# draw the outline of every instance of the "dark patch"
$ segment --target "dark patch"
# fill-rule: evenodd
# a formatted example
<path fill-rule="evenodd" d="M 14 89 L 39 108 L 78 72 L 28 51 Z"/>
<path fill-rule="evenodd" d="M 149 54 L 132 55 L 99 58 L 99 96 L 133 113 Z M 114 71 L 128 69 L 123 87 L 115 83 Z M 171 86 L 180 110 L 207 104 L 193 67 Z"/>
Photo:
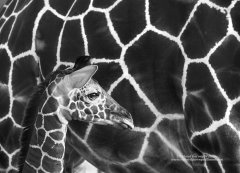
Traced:
<path fill-rule="evenodd" d="M 63 157 L 64 151 L 64 146 L 60 143 L 61 144 L 57 143 L 55 145 L 55 143 L 51 138 L 47 137 L 45 143 L 43 145 L 42 150 L 47 153 L 48 153 L 48 155 L 59 159 Z"/>
<path fill-rule="evenodd" d="M 99 68 L 96 74 L 94 74 L 94 79 L 95 79 L 99 82 L 100 86 L 106 90 L 108 90 L 113 82 L 117 80 L 122 74 L 123 72 L 121 68 L 118 63 L 98 63 Z M 103 75 L 103 74 L 107 74 L 108 75 Z"/>
<path fill-rule="evenodd" d="M 61 162 L 54 160 L 51 159 L 46 156 L 44 156 L 43 160 L 42 165 L 45 170 L 49 172 L 60 172 L 61 170 Z"/>
<path fill-rule="evenodd" d="M 184 47 L 187 54 L 190 58 L 200 58 L 206 55 L 208 52 L 215 44 L 218 41 L 226 34 L 227 28 L 228 23 L 226 19 L 226 16 L 219 11 L 206 5 L 200 5 L 197 10 L 184 32 L 181 38 Z"/>
<path fill-rule="evenodd" d="M 231 4 L 232 0 L 210 0 L 220 6 L 225 7 L 227 7 Z M 218 171 L 214 171 L 216 172 L 220 172 L 220 170 Z"/>
<path fill-rule="evenodd" d="M 149 8 L 150 13 L 150 17 L 151 23 L 159 29 L 164 30 L 176 36 L 179 34 L 183 26 L 187 20 L 193 8 L 197 1 L 193 0 L 166 0 L 152 0 L 148 2 L 150 3 L 149 4 L 150 10 Z"/>
<path fill-rule="evenodd" d="M 4 13 L 5 13 L 6 9 L 6 7 L 0 7 L 0 18 L 2 18 Z M 1 24 L 0 26 L 1 28 Z"/>
<path fill-rule="evenodd" d="M 84 109 L 84 112 L 89 115 L 93 113 L 92 112 L 89 108 L 85 108 L 87 109 Z"/>
<path fill-rule="evenodd" d="M 26 106 L 26 102 L 21 103 L 21 102 L 16 101 L 18 100 L 14 100 L 13 103 L 12 112 L 12 116 L 14 119 L 16 123 L 20 125 L 22 121 L 24 113 L 25 108 Z"/>
<path fill-rule="evenodd" d="M 146 25 L 145 14 L 145 1 L 141 0 L 126 0 L 128 1 L 123 1 L 118 4 L 110 13 L 110 15 L 114 28 L 117 32 L 119 36 L 122 43 L 126 44 L 131 41 L 134 37 L 142 31 Z"/>
<path fill-rule="evenodd" d="M 148 147 L 145 151 L 143 158 L 146 163 L 158 172 L 171 172 L 188 173 L 192 172 L 192 169 L 187 166 L 184 162 L 180 160 L 176 161 L 171 160 L 174 159 L 178 159 L 178 156 L 171 150 L 169 146 L 165 145 L 167 144 L 163 142 L 157 134 L 153 132 L 154 133 L 151 133 L 148 139 L 149 142 Z M 173 145 L 175 145 L 174 142 Z"/>
<path fill-rule="evenodd" d="M 113 173 L 127 173 L 127 168 L 126 170 L 125 166 L 122 166 L 113 164 L 109 166 L 110 171 Z"/>
<path fill-rule="evenodd" d="M 6 84 L 8 84 L 9 75 L 10 65 L 11 65 L 10 58 L 7 53 L 6 50 L 0 50 L 0 62 L 1 60 L 0 67 L 0 82 Z"/>
<path fill-rule="evenodd" d="M 106 19 L 104 15 L 104 14 L 93 12 L 91 12 L 87 14 L 87 15 L 84 19 L 86 35 L 88 40 L 89 52 L 91 52 L 91 56 L 97 58 L 103 58 L 107 57 L 111 59 L 115 59 L 119 57 L 121 52 L 121 49 L 114 39 L 109 30 Z"/>
<path fill-rule="evenodd" d="M 150 169 L 146 167 L 146 165 L 139 163 L 135 163 L 137 162 L 133 163 L 132 163 L 127 166 L 127 167 L 130 171 L 132 173 L 153 173 Z"/>
<path fill-rule="evenodd" d="M 78 109 L 83 110 L 85 107 L 81 101 L 77 102 Z"/>
<path fill-rule="evenodd" d="M 1 18 L 0 19 L 0 27 L 2 27 L 2 26 L 5 21 L 5 19 Z"/>
<path fill-rule="evenodd" d="M 58 131 L 54 132 L 51 132 L 49 135 L 55 140 L 62 140 L 63 136 L 63 133 Z"/>
<path fill-rule="evenodd" d="M 54 116 L 45 116 L 44 119 L 44 130 L 45 128 L 47 132 L 48 131 L 56 129 L 61 129 L 62 125 L 61 123 L 58 119 L 56 114 L 52 115 Z"/>
<path fill-rule="evenodd" d="M 0 87 L 0 99 L 1 97 L 0 102 L 0 118 L 2 118 L 7 115 L 7 114 L 9 111 L 10 100 L 9 93 L 7 85 L 6 87 Z"/>
<path fill-rule="evenodd" d="M 14 11 L 14 12 L 18 12 L 23 9 L 26 5 L 28 5 L 31 0 L 20 0 L 22 1 L 18 1 L 17 5 Z M 32 2 L 33 2 L 33 1 L 32 0 Z"/>
<path fill-rule="evenodd" d="M 12 0 L 5 13 L 4 14 L 5 17 L 9 17 L 13 12 L 15 5 L 16 7 L 17 0 Z"/>
<path fill-rule="evenodd" d="M 237 130 L 240 131 L 240 118 L 239 113 L 240 115 L 240 103 L 236 103 L 238 104 L 234 105 L 231 111 L 230 117 L 230 121 Z"/>
<path fill-rule="evenodd" d="M 225 100 L 214 82 L 210 72 L 206 65 L 202 64 L 191 64 L 188 69 L 187 74 L 187 80 L 186 85 L 188 97 L 186 99 L 185 108 L 185 112 L 186 123 L 190 131 L 194 132 L 195 131 L 202 130 L 211 124 L 213 120 L 218 120 L 224 117 L 227 106 L 226 100 Z"/>
<path fill-rule="evenodd" d="M 98 114 L 100 118 L 104 119 L 104 113 L 103 112 L 99 112 Z"/>
<path fill-rule="evenodd" d="M 149 127 L 153 124 L 156 119 L 155 115 L 151 112 L 149 108 L 147 107 L 142 99 L 140 99 L 138 95 L 134 89 L 129 83 L 128 81 L 124 79 L 114 90 L 112 94 L 112 95 L 114 98 L 118 98 L 117 101 L 120 105 L 127 109 L 131 114 L 133 119 L 134 125 L 134 126 L 139 127 Z"/>
<path fill-rule="evenodd" d="M 46 134 L 45 130 L 41 129 L 37 130 L 37 142 L 36 143 L 41 146 L 43 143 L 45 139 Z"/>
<path fill-rule="evenodd" d="M 126 162 L 133 159 L 137 158 L 139 154 L 145 135 L 144 133 L 140 132 L 133 132 L 129 130 L 125 130 L 119 129 L 109 126 L 99 126 L 95 125 L 90 132 L 87 142 L 92 149 L 101 157 L 111 161 L 115 161 Z"/>
<path fill-rule="evenodd" d="M 36 170 L 32 168 L 32 167 L 27 164 L 24 164 L 23 168 L 24 166 L 23 170 L 24 168 L 24 172 L 30 172 L 28 173 L 33 172 L 34 173 Z M 19 170 L 19 172 L 22 172 L 22 170 Z"/>
<path fill-rule="evenodd" d="M 7 169 L 9 165 L 8 166 L 9 159 L 7 155 L 1 150 L 0 151 L 0 156 L 1 160 L 0 163 L 0 167 L 4 169 Z"/>
<path fill-rule="evenodd" d="M 58 18 L 50 12 L 48 10 L 43 16 L 40 22 L 39 23 L 38 32 L 40 33 L 41 37 L 41 42 L 42 40 L 45 44 L 44 50 L 40 49 L 39 50 L 36 48 L 37 49 L 36 52 L 37 54 L 40 58 L 40 62 L 42 69 L 43 75 L 45 76 L 50 73 L 51 73 L 53 69 L 56 64 L 56 54 L 58 42 L 58 38 L 61 30 L 63 26 L 63 22 L 62 20 Z"/>
<path fill-rule="evenodd" d="M 83 13 L 89 8 L 90 4 L 90 0 L 82 0 L 80 1 L 76 1 L 76 2 L 71 10 L 70 14 L 69 15 L 69 16 L 73 16 L 82 14 Z"/>
<path fill-rule="evenodd" d="M 182 152 L 183 155 L 187 156 L 192 154 L 192 146 L 189 140 L 189 138 L 187 134 L 185 121 L 184 119 L 178 120 L 172 120 L 164 119 L 158 124 L 157 128 L 160 133 L 167 138 L 170 143 L 175 145 L 176 148 L 178 148 L 178 150 Z"/>
<path fill-rule="evenodd" d="M 17 16 L 16 22 L 12 31 L 12 33 L 8 41 L 8 44 L 13 56 L 28 50 L 31 49 L 32 41 L 32 32 L 34 25 L 35 19 L 37 16 L 37 15 L 42 8 L 44 4 L 43 4 L 42 0 L 37 0 L 39 1 L 32 1 L 32 3 L 22 12 Z"/>
<path fill-rule="evenodd" d="M 19 152 L 18 152 L 12 156 L 11 165 L 15 166 L 15 167 L 19 166 L 17 165 L 19 156 Z"/>
<path fill-rule="evenodd" d="M 69 126 L 80 138 L 84 138 L 85 133 L 87 128 L 89 124 L 85 122 L 81 121 L 71 121 L 70 123 L 69 121 Z M 69 131 L 68 132 L 69 134 Z"/>
<path fill-rule="evenodd" d="M 129 72 L 134 78 L 144 92 L 153 103 L 159 111 L 165 114 L 170 113 L 182 113 L 181 98 L 182 93 L 181 80 L 184 59 L 180 50 L 177 44 L 173 42 L 162 36 L 150 31 L 144 35 L 127 50 L 126 55 L 126 60 L 125 60 L 129 70 Z"/>
<path fill-rule="evenodd" d="M 240 94 L 240 87 L 239 89 L 240 83 L 240 58 L 239 60 L 240 52 L 240 45 L 237 39 L 233 36 L 228 36 L 224 41 L 220 47 L 214 52 L 210 58 L 210 62 L 214 69 L 215 69 L 216 73 L 221 85 L 224 89 L 229 97 L 233 99 L 239 96 Z"/>
<path fill-rule="evenodd" d="M 66 22 L 64 29 L 62 38 L 62 42 L 60 54 L 60 57 L 62 61 L 73 62 L 75 61 L 76 57 L 80 55 L 84 55 L 84 44 L 83 39 L 81 33 L 81 28 L 79 19 L 74 21 L 70 21 Z"/>
<path fill-rule="evenodd" d="M 52 113 L 56 111 L 59 105 L 58 101 L 54 98 L 53 97 L 49 97 L 44 106 L 42 110 L 42 112 L 43 114 Z"/>
<path fill-rule="evenodd" d="M 30 164 L 36 166 L 34 167 L 39 167 L 41 164 L 42 151 L 40 149 L 36 148 L 30 148 L 28 153 L 27 160 Z"/>
<path fill-rule="evenodd" d="M 97 114 L 98 113 L 98 109 L 97 106 L 94 105 L 90 108 L 93 114 Z"/>
<path fill-rule="evenodd" d="M 240 21 L 239 23 L 240 19 L 240 2 L 237 2 L 234 7 L 231 11 L 231 16 L 234 29 L 238 32 L 239 35 L 240 33 Z"/>
<path fill-rule="evenodd" d="M 37 63 L 34 59 L 33 56 L 27 56 L 27 57 L 20 59 L 14 62 L 13 67 L 12 81 L 13 95 L 17 97 L 19 97 L 23 96 L 24 97 L 29 96 L 33 93 L 34 89 L 35 86 L 36 88 L 37 82 L 36 78 L 38 75 L 38 67 Z M 28 98 L 27 102 L 29 100 Z"/>
<path fill-rule="evenodd" d="M 102 8 L 107 8 L 113 4 L 116 0 L 94 0 L 93 3 L 94 8 L 95 7 Z"/>
<path fill-rule="evenodd" d="M 72 102 L 70 105 L 70 109 L 72 110 L 76 109 L 76 104 Z"/>
<path fill-rule="evenodd" d="M 1 30 L 0 35 L 0 39 L 1 37 L 0 43 L 3 44 L 10 41 L 8 39 L 11 29 L 13 26 L 12 27 L 14 20 L 15 22 L 15 17 L 13 16 L 11 16 L 5 23 Z"/>
<path fill-rule="evenodd" d="M 78 115 L 78 111 L 76 110 L 71 114 L 73 115 L 71 115 L 73 120 L 78 120 L 80 116 Z"/>
<path fill-rule="evenodd" d="M 13 126 L 14 125 L 10 118 L 8 118 L 6 119 L 0 123 L 0 132 L 3 132 L 1 133 L 0 134 L 0 143 L 3 148 L 9 153 L 11 153 L 16 150 L 16 149 L 19 145 L 19 141 L 18 139 L 20 135 L 20 129 Z"/>
<path fill-rule="evenodd" d="M 66 15 L 72 5 L 74 1 L 74 0 L 61 1 L 55 0 L 50 0 L 49 2 L 50 6 L 54 9 L 59 13 L 63 15 Z"/>

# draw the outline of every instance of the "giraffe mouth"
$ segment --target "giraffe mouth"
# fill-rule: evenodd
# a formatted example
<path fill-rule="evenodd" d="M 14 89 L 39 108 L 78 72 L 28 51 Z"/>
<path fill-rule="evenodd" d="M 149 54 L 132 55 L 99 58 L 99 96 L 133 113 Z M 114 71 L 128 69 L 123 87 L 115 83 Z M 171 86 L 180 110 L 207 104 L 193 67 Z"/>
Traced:
<path fill-rule="evenodd" d="M 125 118 L 121 118 L 124 116 L 117 114 L 119 113 L 111 112 L 112 117 L 111 120 L 113 122 L 113 126 L 118 128 L 129 129 L 133 129 L 134 127 L 133 120 L 131 119 Z"/>

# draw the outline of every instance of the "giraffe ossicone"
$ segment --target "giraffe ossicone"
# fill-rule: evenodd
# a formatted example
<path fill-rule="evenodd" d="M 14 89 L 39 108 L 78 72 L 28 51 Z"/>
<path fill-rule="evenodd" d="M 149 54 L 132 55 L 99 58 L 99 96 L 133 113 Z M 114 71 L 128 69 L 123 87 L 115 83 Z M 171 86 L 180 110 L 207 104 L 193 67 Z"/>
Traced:
<path fill-rule="evenodd" d="M 73 71 L 73 69 L 60 70 L 53 73 L 41 84 L 36 92 L 32 97 L 28 105 L 23 123 L 24 130 L 21 139 L 22 146 L 20 151 L 19 166 L 20 172 L 36 172 L 40 171 L 47 172 L 63 172 L 64 166 L 65 145 L 68 122 L 74 120 L 83 121 L 103 125 L 111 125 L 123 129 L 130 129 L 134 128 L 133 121 L 130 113 L 116 102 L 92 77 L 96 72 L 98 68 L 96 65 L 88 65 L 80 69 Z"/>

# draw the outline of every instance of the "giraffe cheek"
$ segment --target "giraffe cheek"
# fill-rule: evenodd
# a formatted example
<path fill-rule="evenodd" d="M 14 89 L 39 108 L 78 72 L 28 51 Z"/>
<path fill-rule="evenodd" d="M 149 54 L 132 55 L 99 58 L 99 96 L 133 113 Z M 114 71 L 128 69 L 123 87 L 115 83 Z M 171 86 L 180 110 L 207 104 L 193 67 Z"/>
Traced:
<path fill-rule="evenodd" d="M 78 102 L 78 104 L 77 105 L 80 110 L 83 110 L 85 108 L 82 102 Z"/>

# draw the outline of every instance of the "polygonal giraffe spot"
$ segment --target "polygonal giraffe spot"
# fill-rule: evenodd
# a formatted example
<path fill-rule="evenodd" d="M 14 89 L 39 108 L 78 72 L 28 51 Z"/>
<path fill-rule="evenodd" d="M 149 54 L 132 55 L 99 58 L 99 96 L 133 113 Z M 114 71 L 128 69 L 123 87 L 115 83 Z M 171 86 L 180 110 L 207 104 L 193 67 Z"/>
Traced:
<path fill-rule="evenodd" d="M 138 94 L 134 89 L 129 83 L 127 80 L 123 80 L 114 90 L 112 94 L 113 98 L 116 98 L 117 102 L 122 106 L 127 109 L 128 112 L 130 112 L 133 118 L 134 126 L 136 127 L 140 127 L 144 128 L 145 127 L 149 127 L 153 124 L 156 119 L 156 115 L 153 114 L 150 110 L 145 104 L 143 100 L 139 98 Z"/>
<path fill-rule="evenodd" d="M 239 117 L 240 111 L 240 102 L 235 105 L 233 107 L 231 111 L 230 118 L 230 124 L 231 122 L 233 126 L 239 131 L 240 131 L 240 115 Z"/>
<path fill-rule="evenodd" d="M 100 63 L 96 64 L 99 66 L 97 73 L 92 77 L 97 80 L 102 88 L 107 91 L 110 87 L 112 83 L 118 79 L 122 74 L 123 73 L 121 67 L 116 63 Z"/>
<path fill-rule="evenodd" d="M 20 102 L 16 100 L 14 100 L 13 103 L 12 112 L 12 116 L 15 121 L 18 125 L 21 125 L 24 115 L 24 111 L 26 107 L 27 103 L 28 102 Z"/>
<path fill-rule="evenodd" d="M 69 16 L 74 16 L 79 15 L 83 13 L 89 8 L 90 4 L 90 0 L 83 0 L 79 1 L 76 1 L 69 14 Z"/>
<path fill-rule="evenodd" d="M 3 168 L 3 169 L 7 169 L 9 165 L 8 166 L 9 160 L 9 159 L 8 155 L 1 150 L 1 147 L 0 150 L 0 156 L 1 160 L 0 165 L 0 169 Z"/>
<path fill-rule="evenodd" d="M 8 40 L 11 29 L 13 26 L 12 26 L 15 20 L 15 17 L 13 16 L 9 18 L 4 24 L 1 29 L 0 38 L 1 38 L 0 40 L 0 44 L 4 44 L 5 43 L 10 41 Z"/>
<path fill-rule="evenodd" d="M 214 80 L 213 79 L 212 75 L 206 65 L 202 64 L 190 64 L 188 68 L 186 85 L 187 91 L 187 96 L 185 104 L 185 114 L 186 124 L 188 128 L 191 132 L 202 130 L 210 125 L 214 120 L 218 120 L 224 117 L 226 110 L 227 106 L 227 102 L 223 97 Z"/>
<path fill-rule="evenodd" d="M 145 34 L 128 49 L 125 56 L 129 72 L 134 78 L 140 87 L 146 95 L 159 111 L 163 113 L 182 113 L 181 98 L 182 93 L 181 84 L 181 79 L 184 59 L 179 48 L 176 43 L 171 41 L 167 38 L 150 31 Z"/>
<path fill-rule="evenodd" d="M 91 12 L 87 14 L 87 15 L 84 19 L 85 28 L 85 32 L 87 37 L 88 43 L 89 52 L 91 52 L 91 56 L 94 57 L 99 58 L 103 58 L 107 57 L 111 59 L 114 59 L 119 57 L 120 55 L 121 49 L 114 39 L 108 27 L 106 19 L 103 13 Z"/>
<path fill-rule="evenodd" d="M 116 173 L 120 172 L 119 173 L 123 172 L 127 172 L 127 168 L 126 170 L 125 166 L 115 165 L 117 164 L 113 164 L 109 166 L 109 167 L 112 173 L 113 172 L 118 172 Z"/>
<path fill-rule="evenodd" d="M 59 13 L 63 15 L 66 15 L 68 12 L 71 6 L 73 5 L 74 1 L 74 0 L 61 1 L 55 0 L 50 0 L 49 3 L 51 8 L 52 8 L 58 12 Z"/>
<path fill-rule="evenodd" d="M 36 78 L 38 75 L 38 68 L 37 63 L 32 56 L 25 56 L 27 57 L 18 60 L 14 62 L 13 67 L 12 78 L 13 96 L 21 100 L 21 98 L 29 97 L 32 93 L 34 89 L 34 85 L 35 87 L 37 85 L 37 81 Z"/>
<path fill-rule="evenodd" d="M 9 75 L 8 75 L 10 71 L 9 72 L 11 63 L 10 61 L 10 57 L 8 55 L 6 50 L 2 49 L 0 49 L 0 63 L 1 61 L 0 66 L 0 83 L 7 84 L 9 79 Z"/>
<path fill-rule="evenodd" d="M 139 33 L 143 30 L 146 25 L 145 14 L 145 2 L 142 0 L 129 0 L 125 1 L 121 1 L 110 13 L 110 16 L 113 23 L 114 28 L 117 32 L 119 36 L 121 41 L 125 44 L 126 44 L 130 41 Z"/>
<path fill-rule="evenodd" d="M 89 134 L 87 142 L 92 149 L 101 157 L 111 161 L 115 161 L 126 162 L 133 159 L 137 158 L 141 149 L 145 135 L 144 133 L 140 132 L 134 132 L 130 130 L 127 130 L 119 129 L 109 126 L 104 126 L 94 125 Z"/>
<path fill-rule="evenodd" d="M 0 133 L 0 143 L 3 148 L 4 146 L 4 148 L 8 153 L 12 153 L 14 151 L 18 148 L 20 144 L 19 139 L 21 131 L 19 128 L 15 127 L 14 128 L 14 124 L 10 118 L 8 118 L 0 122 L 0 131 L 4 133 Z"/>
<path fill-rule="evenodd" d="M 75 62 L 77 57 L 80 55 L 84 55 L 85 54 L 84 49 L 84 44 L 81 32 L 81 25 L 79 20 L 73 20 L 75 21 L 70 21 L 66 22 L 63 32 L 62 41 L 61 39 L 61 44 L 60 57 L 62 61 L 73 62 Z"/>
<path fill-rule="evenodd" d="M 38 148 L 33 148 L 29 147 L 29 152 L 27 153 L 27 157 L 30 158 L 26 160 L 32 165 L 37 168 L 41 166 L 42 151 Z"/>
<path fill-rule="evenodd" d="M 113 3 L 117 1 L 115 0 L 94 0 L 93 2 L 93 6 L 99 8 L 106 8 L 113 4 L 115 4 Z"/>
<path fill-rule="evenodd" d="M 187 134 L 186 126 L 185 121 L 184 119 L 180 119 L 174 120 L 164 119 L 158 124 L 157 129 L 163 136 L 167 138 L 170 143 L 175 145 L 176 148 L 184 154 L 182 155 L 191 155 L 192 149 L 191 143 L 189 142 L 189 138 Z"/>
<path fill-rule="evenodd" d="M 33 1 L 33 2 L 29 4 L 28 8 L 27 8 L 22 12 L 18 15 L 15 23 L 13 27 L 12 33 L 8 41 L 8 44 L 11 51 L 13 55 L 14 56 L 18 54 L 28 50 L 31 49 L 32 43 L 32 31 L 34 26 L 34 22 L 37 15 L 40 10 L 43 6 L 43 2 L 41 1 Z"/>
<path fill-rule="evenodd" d="M 218 49 L 214 52 L 210 58 L 210 63 L 213 67 L 215 69 L 216 73 L 221 85 L 227 94 L 231 99 L 237 98 L 240 94 L 240 58 L 239 60 L 240 52 L 240 44 L 238 40 L 233 36 L 228 36 L 224 41 Z"/>
<path fill-rule="evenodd" d="M 63 21 L 58 18 L 50 12 L 46 12 L 43 16 L 39 23 L 38 30 L 41 36 L 41 40 L 45 42 L 45 49 L 43 50 L 36 50 L 36 52 L 40 58 L 40 62 L 43 74 L 45 76 L 51 72 L 56 64 L 56 54 L 57 50 L 58 40 L 60 33 L 61 30 L 63 26 Z"/>
<path fill-rule="evenodd" d="M 190 167 L 189 167 L 179 158 L 178 157 L 171 148 L 173 146 L 170 146 L 162 141 L 162 139 L 154 132 L 152 133 L 151 133 L 148 139 L 148 146 L 145 150 L 145 152 L 143 158 L 145 162 L 158 172 L 174 172 L 185 173 L 190 172 L 192 171 Z M 174 161 L 175 158 L 178 161 Z M 175 145 L 173 142 L 172 145 Z"/>
<path fill-rule="evenodd" d="M 240 2 L 237 2 L 234 7 L 231 11 L 231 13 L 232 21 L 234 29 L 238 32 L 239 35 L 240 33 L 240 21 L 239 23 L 240 17 Z"/>
<path fill-rule="evenodd" d="M 239 165 L 237 164 L 239 160 L 239 151 L 240 141 L 239 136 L 236 131 L 235 131 L 230 127 L 227 125 L 223 125 L 216 129 L 217 130 L 210 131 L 201 135 L 195 137 L 192 141 L 194 145 L 195 146 L 201 151 L 207 153 L 215 155 L 222 159 L 221 162 L 226 172 L 238 172 Z"/>
<path fill-rule="evenodd" d="M 55 141 L 54 141 L 49 137 L 47 137 L 42 147 L 42 149 L 43 151 L 48 153 L 49 156 L 60 159 L 61 158 L 63 158 L 64 152 L 64 147 L 62 143 L 55 143 Z"/>
<path fill-rule="evenodd" d="M 61 165 L 61 162 L 57 160 L 54 160 L 46 156 L 44 156 L 42 163 L 43 168 L 47 171 L 50 172 L 61 172 L 62 166 L 64 165 Z"/>
<path fill-rule="evenodd" d="M 232 0 L 209 0 L 215 3 L 220 6 L 225 7 L 227 7 L 231 4 Z"/>
<path fill-rule="evenodd" d="M 226 15 L 217 10 L 206 5 L 200 5 L 194 15 L 190 22 L 187 26 L 181 37 L 181 38 L 185 51 L 189 57 L 190 58 L 199 58 L 204 57 L 215 44 L 218 41 L 226 34 L 228 21 L 227 23 Z"/>
<path fill-rule="evenodd" d="M 62 124 L 61 123 L 57 117 L 57 115 L 55 114 L 52 116 L 44 116 L 44 129 L 48 131 L 53 130 L 60 129 L 62 128 Z"/>
<path fill-rule="evenodd" d="M 42 110 L 43 115 L 44 114 L 53 113 L 57 110 L 59 104 L 57 100 L 55 98 L 51 97 L 49 97 L 46 102 Z"/>
<path fill-rule="evenodd" d="M 12 0 L 4 14 L 5 17 L 9 17 L 13 12 L 15 6 L 17 2 L 17 0 Z"/>
<path fill-rule="evenodd" d="M 1 97 L 0 102 L 0 119 L 7 115 L 7 114 L 9 111 L 10 99 L 9 95 L 8 86 L 4 84 L 1 84 L 0 82 L 0 99 Z"/>
<path fill-rule="evenodd" d="M 197 1 L 193 0 L 184 0 L 186 1 L 180 0 L 151 0 L 150 2 L 149 0 L 150 14 L 150 18 L 152 25 L 156 26 L 159 30 L 164 30 L 174 35 L 178 35 L 188 18 L 193 7 Z"/>

